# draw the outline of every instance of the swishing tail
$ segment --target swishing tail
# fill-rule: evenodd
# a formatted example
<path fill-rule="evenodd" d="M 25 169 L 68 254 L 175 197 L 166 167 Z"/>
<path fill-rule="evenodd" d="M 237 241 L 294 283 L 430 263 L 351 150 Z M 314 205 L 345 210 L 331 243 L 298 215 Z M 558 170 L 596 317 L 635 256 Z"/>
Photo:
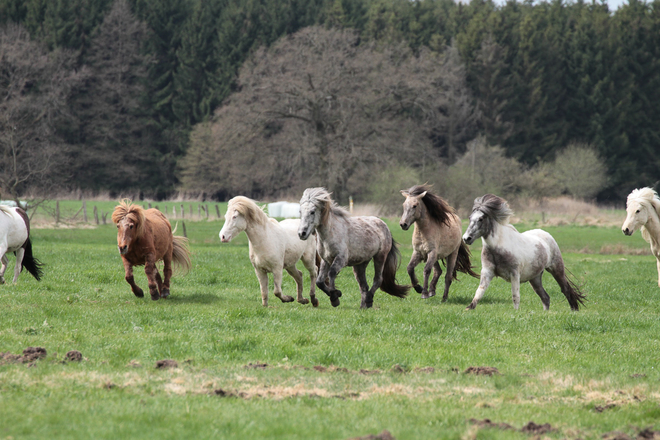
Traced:
<path fill-rule="evenodd" d="M 190 251 L 187 238 L 180 236 L 173 236 L 173 264 L 176 268 L 181 270 L 184 275 L 189 272 L 192 266 L 190 258 Z"/>
<path fill-rule="evenodd" d="M 565 283 L 559 283 L 562 291 L 566 297 L 572 310 L 579 311 L 579 305 L 584 305 L 584 300 L 586 300 L 586 295 L 581 291 L 579 286 L 565 275 L 564 280 L 565 278 Z M 566 272 L 572 276 L 572 274 L 566 270 Z"/>
<path fill-rule="evenodd" d="M 34 258 L 32 251 L 32 246 L 30 237 L 23 246 L 25 250 L 24 256 L 22 262 L 22 268 L 26 269 L 30 274 L 32 274 L 37 281 L 41 281 L 40 280 L 43 274 L 43 270 L 42 269 L 44 265 L 38 259 Z"/>
<path fill-rule="evenodd" d="M 457 259 L 453 274 L 452 275 L 454 280 L 458 280 L 456 276 L 458 271 L 468 274 L 476 278 L 480 278 L 480 275 L 472 270 L 473 266 L 470 259 L 471 255 L 469 248 L 462 240 L 459 249 Z"/>
<path fill-rule="evenodd" d="M 317 270 L 317 271 L 321 269 L 320 268 L 322 260 L 320 254 L 317 252 L 315 252 L 315 262 Z"/>
<path fill-rule="evenodd" d="M 411 286 L 397 284 L 396 279 L 396 273 L 400 264 L 400 254 L 397 243 L 392 238 L 392 244 L 383 268 L 383 280 L 381 284 L 380 289 L 389 294 L 395 296 L 402 298 L 405 298 Z"/>

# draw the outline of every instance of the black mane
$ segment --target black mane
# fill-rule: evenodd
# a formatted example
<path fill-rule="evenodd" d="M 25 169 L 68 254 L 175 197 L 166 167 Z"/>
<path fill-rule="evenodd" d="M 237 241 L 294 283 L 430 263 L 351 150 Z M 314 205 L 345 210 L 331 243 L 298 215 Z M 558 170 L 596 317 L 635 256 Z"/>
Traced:
<path fill-rule="evenodd" d="M 410 188 L 407 192 L 412 196 L 418 196 L 426 192 L 426 195 L 421 199 L 425 204 L 431 218 L 440 224 L 444 223 L 445 225 L 449 226 L 452 218 L 452 214 L 455 214 L 455 210 L 442 198 L 430 192 L 432 186 L 428 184 L 424 184 L 422 185 L 416 185 Z"/>

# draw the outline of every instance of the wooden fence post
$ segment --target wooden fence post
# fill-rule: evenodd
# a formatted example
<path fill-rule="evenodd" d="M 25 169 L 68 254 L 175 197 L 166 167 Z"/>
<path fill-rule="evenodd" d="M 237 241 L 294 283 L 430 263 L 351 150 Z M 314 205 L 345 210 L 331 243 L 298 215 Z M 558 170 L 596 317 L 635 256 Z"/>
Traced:
<path fill-rule="evenodd" d="M 99 223 L 98 210 L 96 204 L 93 209 L 93 212 L 95 220 L 95 224 L 98 225 L 99 225 Z"/>
<path fill-rule="evenodd" d="M 215 207 L 217 215 L 218 220 L 219 219 L 221 218 L 221 214 L 219 208 L 219 207 L 216 203 Z"/>
<path fill-rule="evenodd" d="M 86 224 L 88 222 L 86 206 L 86 201 L 83 201 L 83 207 L 82 205 L 83 211 L 83 220 Z"/>
<path fill-rule="evenodd" d="M 185 223 L 186 222 L 182 221 L 183 232 L 183 236 L 187 238 L 187 233 Z"/>
<path fill-rule="evenodd" d="M 181 211 L 181 217 L 182 219 L 185 218 L 185 214 L 184 205 L 182 204 L 180 205 Z"/>
<path fill-rule="evenodd" d="M 56 224 L 59 224 L 60 220 L 60 208 L 59 201 L 56 201 Z"/>

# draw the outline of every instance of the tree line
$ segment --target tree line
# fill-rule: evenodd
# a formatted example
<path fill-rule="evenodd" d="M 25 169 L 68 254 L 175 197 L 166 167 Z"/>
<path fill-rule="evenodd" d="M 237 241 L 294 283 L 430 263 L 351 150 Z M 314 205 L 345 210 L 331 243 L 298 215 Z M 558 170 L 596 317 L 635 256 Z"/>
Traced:
<path fill-rule="evenodd" d="M 310 183 L 331 187 L 343 203 L 349 194 L 375 197 L 374 183 L 384 171 L 436 181 L 465 165 L 469 152 L 476 158 L 475 138 L 522 167 L 522 175 L 544 189 L 543 166 L 556 163 L 570 145 L 586 145 L 601 159 L 607 177 L 594 194 L 603 200 L 621 200 L 633 188 L 655 184 L 660 172 L 660 3 L 632 0 L 614 12 L 605 3 L 577 1 L 508 2 L 500 7 L 491 1 L 474 0 L 467 4 L 446 0 L 181 0 L 0 0 L 0 189 L 2 197 L 57 188 L 105 191 L 115 194 L 138 189 L 149 197 L 162 198 L 181 188 L 221 200 L 238 192 L 255 197 L 284 195 Z"/>

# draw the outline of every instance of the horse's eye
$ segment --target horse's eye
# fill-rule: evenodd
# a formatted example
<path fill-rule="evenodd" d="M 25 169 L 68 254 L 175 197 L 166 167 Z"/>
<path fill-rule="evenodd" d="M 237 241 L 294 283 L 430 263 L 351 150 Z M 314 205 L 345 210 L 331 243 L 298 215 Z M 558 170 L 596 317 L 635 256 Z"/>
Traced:
<path fill-rule="evenodd" d="M 640 212 L 639 208 L 636 212 L 636 213 L 640 213 Z"/>
<path fill-rule="evenodd" d="M 310 213 L 312 215 L 316 214 L 315 213 L 315 210 L 311 210 Z"/>
<path fill-rule="evenodd" d="M 478 223 L 481 223 L 483 220 L 483 218 L 479 218 L 478 221 Z"/>
<path fill-rule="evenodd" d="M 120 228 L 119 224 L 116 225 L 118 229 Z"/>
<path fill-rule="evenodd" d="M 130 229 L 133 229 L 133 225 L 130 225 Z"/>

